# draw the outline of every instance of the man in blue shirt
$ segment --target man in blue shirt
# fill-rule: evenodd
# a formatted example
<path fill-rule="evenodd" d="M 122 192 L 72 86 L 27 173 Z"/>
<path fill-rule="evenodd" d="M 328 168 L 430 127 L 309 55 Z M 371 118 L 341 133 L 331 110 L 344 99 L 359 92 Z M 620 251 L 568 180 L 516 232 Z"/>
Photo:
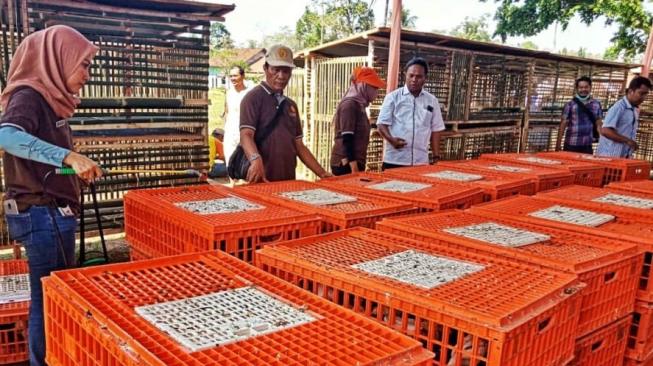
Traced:
<path fill-rule="evenodd" d="M 560 150 L 563 134 L 564 132 L 564 141 L 563 150 L 567 151 L 591 154 L 593 153 L 592 144 L 598 137 L 598 132 L 601 126 L 603 117 L 602 108 L 599 101 L 591 97 L 591 90 L 592 82 L 589 77 L 584 76 L 576 80 L 576 93 L 573 99 L 567 103 L 564 109 L 558 134 L 557 146 L 556 150 Z"/>
<path fill-rule="evenodd" d="M 614 104 L 607 113 L 601 129 L 601 135 L 596 155 L 624 158 L 631 158 L 634 151 L 638 150 L 638 145 L 635 140 L 638 127 L 639 111 L 638 106 L 644 101 L 652 86 L 651 81 L 647 78 L 638 76 L 630 82 L 625 96 Z"/>

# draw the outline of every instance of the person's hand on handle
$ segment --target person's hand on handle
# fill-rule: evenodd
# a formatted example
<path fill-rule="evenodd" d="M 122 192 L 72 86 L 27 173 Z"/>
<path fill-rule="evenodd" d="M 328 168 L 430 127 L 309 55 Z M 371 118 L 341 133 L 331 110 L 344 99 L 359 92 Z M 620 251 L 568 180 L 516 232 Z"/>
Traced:
<path fill-rule="evenodd" d="M 69 166 L 74 169 L 78 176 L 83 180 L 88 183 L 92 182 L 103 175 L 103 171 L 97 163 L 91 159 L 76 152 L 72 151 L 64 158 L 63 163 Z"/>
<path fill-rule="evenodd" d="M 630 148 L 633 151 L 637 151 L 639 147 L 636 141 L 635 141 L 631 139 L 626 142 L 626 143 Z"/>

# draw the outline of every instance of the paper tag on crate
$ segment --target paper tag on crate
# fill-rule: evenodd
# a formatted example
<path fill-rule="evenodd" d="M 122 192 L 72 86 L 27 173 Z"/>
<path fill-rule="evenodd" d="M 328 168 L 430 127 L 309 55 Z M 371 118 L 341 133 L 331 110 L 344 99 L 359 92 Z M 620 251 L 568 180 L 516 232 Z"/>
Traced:
<path fill-rule="evenodd" d="M 10 275 L 0 276 L 0 304 L 5 304 L 30 300 L 30 293 L 29 274 L 19 274 L 15 275 Z"/>
<path fill-rule="evenodd" d="M 484 269 L 484 266 L 455 259 L 432 255 L 412 250 L 401 252 L 374 260 L 355 264 L 350 266 L 358 270 L 375 275 L 384 277 L 426 289 L 430 289 L 456 280 L 464 276 Z"/>
<path fill-rule="evenodd" d="M 413 192 L 432 187 L 430 184 L 410 182 L 398 180 L 389 180 L 389 181 L 367 186 L 365 187 L 373 189 L 392 192 L 405 193 Z"/>
<path fill-rule="evenodd" d="M 241 212 L 261 209 L 265 208 L 264 206 L 248 201 L 238 197 L 228 197 L 224 198 L 201 201 L 191 201 L 175 203 L 175 206 L 182 208 L 188 211 L 202 215 L 217 214 Z"/>
<path fill-rule="evenodd" d="M 576 157 L 581 159 L 595 161 L 611 161 L 613 160 L 609 158 L 596 156 L 588 154 L 580 154 L 576 155 Z"/>
<path fill-rule="evenodd" d="M 605 214 L 558 205 L 555 205 L 548 208 L 530 213 L 529 216 L 560 222 L 593 227 L 596 227 L 614 220 L 614 216 L 607 214 Z"/>
<path fill-rule="evenodd" d="M 280 193 L 280 195 L 286 198 L 305 203 L 318 206 L 327 205 L 339 204 L 352 202 L 356 202 L 358 198 L 324 189 L 311 189 L 308 190 L 285 192 Z"/>
<path fill-rule="evenodd" d="M 529 172 L 532 170 L 528 168 L 526 168 L 503 165 L 492 165 L 488 168 L 497 171 L 501 171 L 515 173 L 524 173 Z"/>
<path fill-rule="evenodd" d="M 423 176 L 429 177 L 446 180 L 467 182 L 476 181 L 484 179 L 482 175 L 466 173 L 456 171 L 444 170 L 438 172 L 423 174 Z"/>
<path fill-rule="evenodd" d="M 191 352 L 198 351 L 244 340 L 261 335 L 280 331 L 311 322 L 318 319 L 299 307 L 276 298 L 254 287 L 245 287 L 185 299 L 137 307 L 133 310 L 138 314 Z"/>
<path fill-rule="evenodd" d="M 452 234 L 490 243 L 510 247 L 517 247 L 536 243 L 550 240 L 550 236 L 543 234 L 524 230 L 491 222 L 476 224 L 467 226 L 446 228 L 444 231 Z"/>
<path fill-rule="evenodd" d="M 562 162 L 557 160 L 546 159 L 537 157 L 530 156 L 528 157 L 522 157 L 517 160 L 533 163 L 541 164 L 546 165 L 558 165 L 562 164 Z"/>
<path fill-rule="evenodd" d="M 622 206 L 644 209 L 653 209 L 653 200 L 637 197 L 611 193 L 591 200 L 595 202 L 606 203 Z"/>

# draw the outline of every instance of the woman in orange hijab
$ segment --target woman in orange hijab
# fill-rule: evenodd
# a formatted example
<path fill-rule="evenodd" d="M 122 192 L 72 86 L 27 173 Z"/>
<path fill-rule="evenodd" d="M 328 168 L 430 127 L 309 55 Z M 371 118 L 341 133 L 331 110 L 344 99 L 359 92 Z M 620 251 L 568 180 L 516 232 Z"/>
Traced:
<path fill-rule="evenodd" d="M 335 132 L 334 144 L 330 161 L 332 173 L 337 176 L 365 170 L 368 144 L 369 144 L 370 126 L 366 111 L 366 107 L 376 98 L 379 88 L 385 88 L 385 83 L 377 74 L 374 69 L 367 67 L 356 67 L 353 72 L 349 89 L 338 105 L 333 121 Z"/>
<path fill-rule="evenodd" d="M 31 301 L 29 320 L 29 354 L 31 366 L 45 365 L 45 344 L 41 279 L 52 271 L 70 267 L 74 264 L 76 216 L 81 210 L 79 199 L 80 189 L 78 178 L 73 176 L 61 176 L 54 174 L 54 169 L 65 164 L 73 168 L 81 179 L 91 181 L 101 176 L 103 172 L 95 162 L 73 151 L 72 131 L 67 121 L 73 114 L 79 102 L 77 95 L 89 78 L 89 68 L 98 48 L 77 31 L 67 26 L 54 26 L 27 36 L 15 51 L 9 70 L 7 84 L 0 97 L 0 103 L 4 112 L 0 122 L 0 147 L 6 151 L 3 157 L 6 186 L 4 206 L 10 237 L 22 243 L 26 249 L 30 273 Z"/>

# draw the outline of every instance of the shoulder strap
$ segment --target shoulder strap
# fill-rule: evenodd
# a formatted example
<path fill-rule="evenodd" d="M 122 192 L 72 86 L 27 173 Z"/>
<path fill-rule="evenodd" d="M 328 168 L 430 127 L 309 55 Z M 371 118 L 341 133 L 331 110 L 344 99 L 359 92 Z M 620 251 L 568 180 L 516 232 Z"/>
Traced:
<path fill-rule="evenodd" d="M 574 97 L 573 100 L 581 111 L 587 115 L 590 120 L 593 124 L 596 124 L 596 117 L 587 107 L 583 102 L 578 99 L 579 98 Z"/>
<path fill-rule="evenodd" d="M 277 106 L 276 113 L 266 126 L 266 128 L 262 130 L 257 130 L 257 133 L 255 133 L 255 141 L 257 145 L 262 144 L 269 136 L 276 127 L 277 126 L 277 122 L 279 118 L 283 112 L 285 105 L 286 99 L 283 99 Z"/>

